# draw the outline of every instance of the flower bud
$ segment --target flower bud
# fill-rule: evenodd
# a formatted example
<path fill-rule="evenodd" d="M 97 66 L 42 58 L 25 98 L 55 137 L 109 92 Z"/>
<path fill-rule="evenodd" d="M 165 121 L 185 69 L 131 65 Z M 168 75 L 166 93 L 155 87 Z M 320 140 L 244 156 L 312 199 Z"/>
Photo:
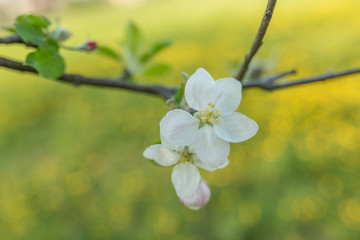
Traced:
<path fill-rule="evenodd" d="M 72 34 L 71 33 L 69 30 L 60 26 L 58 26 L 55 31 L 54 31 L 52 35 L 55 40 L 60 41 L 64 41 L 70 37 L 71 37 Z"/>
<path fill-rule="evenodd" d="M 79 45 L 75 47 L 69 47 L 69 48 L 74 50 L 89 51 L 94 51 L 97 47 L 97 42 L 93 41 L 85 41 L 85 42 L 80 45 Z"/>
<path fill-rule="evenodd" d="M 85 47 L 86 49 L 92 51 L 96 49 L 97 47 L 97 42 L 93 41 L 88 41 L 87 43 L 86 41 Z"/>
<path fill-rule="evenodd" d="M 194 210 L 198 210 L 206 205 L 210 199 L 211 195 L 211 193 L 210 189 L 207 184 L 203 181 L 201 181 L 196 191 L 191 197 L 187 198 L 180 198 L 180 201 L 190 209 Z"/>

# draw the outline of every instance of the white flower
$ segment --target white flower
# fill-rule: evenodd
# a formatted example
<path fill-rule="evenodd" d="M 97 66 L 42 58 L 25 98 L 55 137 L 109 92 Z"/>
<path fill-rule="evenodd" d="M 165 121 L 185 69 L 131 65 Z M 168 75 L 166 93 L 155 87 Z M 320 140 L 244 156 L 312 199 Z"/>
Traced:
<path fill-rule="evenodd" d="M 191 197 L 187 198 L 180 198 L 180 201 L 189 208 L 193 210 L 197 210 L 205 206 L 208 202 L 210 200 L 211 194 L 210 188 L 208 186 L 203 180 L 199 185 L 196 191 Z"/>
<path fill-rule="evenodd" d="M 161 166 L 168 166 L 172 165 L 177 164 L 173 169 L 171 177 L 175 190 L 177 194 L 180 198 L 190 198 L 195 193 L 198 188 L 201 181 L 201 177 L 197 166 L 206 170 L 211 171 L 219 169 L 207 166 L 201 161 L 199 159 L 194 152 L 192 146 L 176 146 L 172 144 L 168 141 L 162 137 L 162 144 L 152 145 L 145 150 L 143 154 L 146 158 L 154 160 Z M 226 160 L 223 165 L 219 167 L 220 168 L 226 167 L 229 162 L 230 161 Z"/>
<path fill-rule="evenodd" d="M 235 112 L 241 101 L 241 92 L 242 88 L 241 83 L 233 78 L 223 78 L 215 81 L 206 70 L 199 68 L 189 79 L 185 87 L 185 99 L 190 107 L 198 111 L 193 115 L 181 109 L 169 111 L 165 117 L 160 121 L 160 133 L 172 143 L 176 145 L 192 145 L 196 154 L 205 164 L 216 168 L 226 162 L 230 152 L 229 142 L 241 142 L 247 140 L 255 135 L 258 130 L 258 126 L 256 122 L 242 114 Z"/>

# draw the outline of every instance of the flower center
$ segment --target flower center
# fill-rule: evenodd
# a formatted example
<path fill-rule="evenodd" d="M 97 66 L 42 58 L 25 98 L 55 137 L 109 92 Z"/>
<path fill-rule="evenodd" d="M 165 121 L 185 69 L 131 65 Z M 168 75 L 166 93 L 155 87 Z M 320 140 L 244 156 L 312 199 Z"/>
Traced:
<path fill-rule="evenodd" d="M 183 163 L 188 162 L 192 162 L 192 158 L 191 160 L 193 153 L 189 153 L 191 152 L 189 151 L 188 146 L 185 146 L 183 151 L 180 153 L 180 157 L 179 162 Z"/>
<path fill-rule="evenodd" d="M 208 108 L 199 111 L 194 114 L 194 116 L 200 120 L 199 127 L 199 129 L 203 127 L 206 124 L 212 127 L 213 125 L 218 123 L 218 119 L 221 115 L 219 110 L 215 110 L 215 105 L 210 102 L 208 104 Z"/>

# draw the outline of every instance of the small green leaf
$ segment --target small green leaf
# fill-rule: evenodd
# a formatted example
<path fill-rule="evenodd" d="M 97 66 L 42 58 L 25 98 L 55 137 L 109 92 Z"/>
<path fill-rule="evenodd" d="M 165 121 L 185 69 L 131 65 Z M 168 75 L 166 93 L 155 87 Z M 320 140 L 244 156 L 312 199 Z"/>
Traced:
<path fill-rule="evenodd" d="M 137 59 L 131 52 L 128 47 L 124 45 L 122 48 L 123 52 L 124 59 L 126 60 L 127 69 L 128 69 L 132 76 L 133 75 L 137 74 L 141 71 L 141 67 L 140 64 Z"/>
<path fill-rule="evenodd" d="M 97 51 L 101 54 L 110 58 L 114 59 L 118 61 L 122 60 L 121 59 L 120 55 L 110 48 L 105 46 L 97 46 Z"/>
<path fill-rule="evenodd" d="M 46 28 L 50 25 L 50 21 L 44 17 L 40 16 L 31 15 L 27 15 L 28 19 L 36 26 L 40 27 L 41 28 Z"/>
<path fill-rule="evenodd" d="M 171 45 L 171 41 L 165 40 L 158 42 L 154 44 L 150 50 L 141 56 L 140 61 L 140 62 L 144 63 L 149 61 L 150 60 L 161 51 L 165 48 Z"/>
<path fill-rule="evenodd" d="M 138 27 L 131 21 L 129 21 L 127 25 L 125 39 L 124 44 L 130 51 L 134 56 L 136 56 L 139 50 L 143 40 L 142 35 Z"/>
<path fill-rule="evenodd" d="M 15 28 L 16 32 L 20 35 L 23 40 L 27 42 L 31 42 L 36 44 L 39 46 L 46 41 L 47 37 L 44 31 L 49 25 L 50 23 L 48 20 L 42 17 L 31 15 L 21 15 L 16 18 L 15 24 Z"/>
<path fill-rule="evenodd" d="M 16 33 L 16 32 L 15 28 L 11 27 L 1 27 L 1 29 L 4 29 L 2 30 L 7 31 L 11 33 Z"/>
<path fill-rule="evenodd" d="M 58 50 L 58 45 L 56 41 L 52 39 L 49 39 L 41 45 L 36 51 L 29 54 L 26 59 L 25 63 L 33 67 L 38 71 L 40 75 L 46 78 L 57 78 L 61 76 L 64 72 L 65 68 L 65 64 L 63 58 L 59 55 Z"/>
<path fill-rule="evenodd" d="M 152 65 L 145 69 L 143 73 L 146 76 L 155 76 L 162 75 L 168 72 L 170 69 L 169 65 L 165 64 L 154 64 L 156 65 Z"/>
<path fill-rule="evenodd" d="M 174 96 L 174 100 L 179 106 L 183 98 L 184 90 L 185 86 L 184 82 L 181 82 L 181 84 L 178 90 Z"/>

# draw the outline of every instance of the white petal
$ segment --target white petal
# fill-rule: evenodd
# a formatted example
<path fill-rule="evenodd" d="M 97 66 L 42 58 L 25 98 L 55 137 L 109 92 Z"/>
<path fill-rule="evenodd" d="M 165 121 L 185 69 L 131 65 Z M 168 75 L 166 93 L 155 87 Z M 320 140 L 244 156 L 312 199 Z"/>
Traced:
<path fill-rule="evenodd" d="M 190 107 L 196 110 L 200 110 L 206 108 L 211 99 L 212 92 L 214 91 L 215 83 L 214 79 L 211 76 L 205 69 L 199 68 L 188 80 L 185 87 L 185 99 Z"/>
<path fill-rule="evenodd" d="M 165 138 L 174 145 L 180 145 L 184 146 L 192 144 L 194 140 L 194 136 L 198 131 L 199 120 L 194 117 L 186 111 L 180 109 L 176 109 L 168 112 L 165 117 L 161 120 L 160 125 L 160 135 Z"/>
<path fill-rule="evenodd" d="M 216 91 L 212 94 L 211 98 L 212 96 L 211 102 L 216 105 L 215 106 L 216 110 L 219 110 L 221 115 L 224 116 L 228 115 L 234 112 L 238 107 L 241 101 L 242 95 L 242 87 L 241 83 L 237 80 L 233 78 L 223 78 L 216 81 L 215 80 L 216 87 Z"/>
<path fill-rule="evenodd" d="M 201 161 L 205 164 L 211 167 L 217 168 L 224 164 L 228 157 L 230 152 L 230 147 L 228 142 L 222 139 L 216 135 L 212 127 L 206 125 L 199 130 L 196 136 L 198 138 L 194 141 L 193 145 L 195 152 Z"/>
<path fill-rule="evenodd" d="M 177 154 L 173 151 L 167 148 L 160 144 L 155 144 L 157 145 L 152 145 L 145 150 L 143 154 L 144 157 L 156 161 L 159 165 L 164 166 L 169 166 L 175 164 L 179 159 L 180 158 L 178 154 Z"/>
<path fill-rule="evenodd" d="M 199 185 L 196 191 L 191 197 L 187 198 L 180 198 L 181 202 L 189 208 L 193 210 L 197 210 L 203 207 L 207 204 L 210 199 L 211 195 L 211 193 L 210 189 L 206 183 L 202 181 Z"/>
<path fill-rule="evenodd" d="M 256 134 L 259 128 L 255 121 L 240 113 L 235 112 L 227 116 L 218 118 L 218 124 L 214 124 L 214 129 L 216 134 L 223 139 L 230 142 L 241 142 L 247 140 L 252 137 Z"/>
<path fill-rule="evenodd" d="M 229 164 L 229 160 L 227 158 L 226 160 L 222 165 L 216 168 L 217 167 L 212 167 L 207 165 L 199 159 L 198 160 L 194 160 L 194 163 L 199 167 L 205 170 L 210 171 L 215 171 L 215 170 L 224 168 Z"/>
<path fill-rule="evenodd" d="M 201 179 L 200 174 L 197 168 L 192 164 L 188 162 L 184 162 L 186 163 L 180 163 L 175 166 L 172 172 L 171 178 L 176 192 L 179 197 L 182 198 L 186 198 L 192 196 L 195 192 L 198 187 L 199 184 Z"/>
<path fill-rule="evenodd" d="M 160 135 L 161 140 L 161 144 L 165 147 L 171 150 L 172 150 L 180 152 L 184 150 L 184 146 L 181 146 L 173 144 L 164 137 L 165 136 Z"/>

